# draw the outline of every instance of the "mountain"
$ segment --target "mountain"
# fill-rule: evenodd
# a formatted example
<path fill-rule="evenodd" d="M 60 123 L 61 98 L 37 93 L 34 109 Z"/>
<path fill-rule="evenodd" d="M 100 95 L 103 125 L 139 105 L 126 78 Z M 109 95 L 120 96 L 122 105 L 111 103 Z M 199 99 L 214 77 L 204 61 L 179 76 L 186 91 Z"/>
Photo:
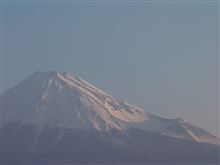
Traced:
<path fill-rule="evenodd" d="M 68 73 L 60 72 L 44 72 L 38 71 L 13 88 L 5 92 L 2 96 L 2 109 L 3 119 L 0 126 L 3 152 L 1 159 L 7 163 L 16 164 L 18 161 L 29 164 L 36 163 L 84 163 L 123 163 L 130 162 L 134 163 L 161 162 L 173 162 L 177 163 L 196 162 L 218 162 L 219 144 L 219 138 L 202 129 L 191 124 L 180 118 L 174 119 L 166 119 L 147 112 L 140 108 L 118 99 L 102 91 L 78 77 Z"/>

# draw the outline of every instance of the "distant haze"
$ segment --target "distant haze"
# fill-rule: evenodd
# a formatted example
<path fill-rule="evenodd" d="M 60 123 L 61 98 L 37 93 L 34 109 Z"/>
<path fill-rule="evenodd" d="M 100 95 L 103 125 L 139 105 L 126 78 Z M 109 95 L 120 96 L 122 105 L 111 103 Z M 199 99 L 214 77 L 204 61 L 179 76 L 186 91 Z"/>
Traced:
<path fill-rule="evenodd" d="M 202 127 L 219 136 L 219 123 L 218 70 L 219 54 L 218 50 L 219 42 L 218 21 L 218 3 L 201 2 L 178 4 L 164 4 L 156 3 L 152 5 L 148 3 L 120 4 L 116 3 L 106 4 L 93 3 L 93 6 L 86 3 L 79 5 L 72 3 L 64 5 L 60 3 L 40 3 L 28 2 L 24 3 L 14 2 L 8 3 L 4 1 L 3 6 L 3 73 L 3 91 L 12 87 L 34 72 L 40 70 L 50 70 L 70 72 L 79 76 L 103 90 L 121 99 L 143 108 L 147 111 L 164 117 L 171 118 L 181 117 L 194 124 Z"/>

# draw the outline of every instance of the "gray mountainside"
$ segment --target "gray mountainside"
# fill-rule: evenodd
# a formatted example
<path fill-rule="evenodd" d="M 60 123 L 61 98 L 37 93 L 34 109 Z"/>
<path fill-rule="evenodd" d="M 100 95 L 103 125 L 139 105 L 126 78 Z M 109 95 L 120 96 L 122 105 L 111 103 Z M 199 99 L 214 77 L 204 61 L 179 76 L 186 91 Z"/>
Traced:
<path fill-rule="evenodd" d="M 168 162 L 182 163 L 193 162 L 218 162 L 219 144 L 219 138 L 202 129 L 191 124 L 180 118 L 174 119 L 166 119 L 147 112 L 140 108 L 118 99 L 102 91 L 78 77 L 62 72 L 36 72 L 13 88 L 1 95 L 3 120 L 0 125 L 1 133 L 3 153 L 1 159 L 8 164 L 12 163 L 20 162 L 32 164 L 41 163 L 101 163 L 105 162 L 112 163 L 124 163 L 129 162 L 138 163 L 157 162 L 155 163 Z"/>

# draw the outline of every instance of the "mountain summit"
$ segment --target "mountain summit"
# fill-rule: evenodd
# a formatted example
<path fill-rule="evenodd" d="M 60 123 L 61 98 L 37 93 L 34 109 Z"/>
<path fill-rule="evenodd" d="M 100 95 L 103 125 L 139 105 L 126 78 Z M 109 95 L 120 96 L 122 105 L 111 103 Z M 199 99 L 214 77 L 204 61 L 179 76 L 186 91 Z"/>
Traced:
<path fill-rule="evenodd" d="M 77 137 L 79 132 L 84 134 L 85 138 L 88 134 L 87 142 L 95 137 L 106 144 L 117 144 L 120 148 L 129 147 L 125 150 L 132 152 L 135 147 L 138 152 L 145 153 L 145 148 L 140 149 L 141 144 L 136 144 L 138 143 L 136 135 L 142 136 L 147 138 L 154 137 L 161 139 L 160 141 L 171 141 L 197 144 L 214 146 L 219 144 L 219 138 L 200 128 L 188 123 L 184 120 L 180 118 L 174 119 L 166 119 L 147 112 L 142 109 L 114 97 L 104 92 L 90 84 L 80 78 L 68 73 L 60 72 L 44 72 L 38 71 L 19 84 L 2 95 L 3 119 L 1 127 L 5 137 L 5 146 L 7 153 L 14 152 L 16 149 L 23 148 L 25 153 L 51 153 L 53 146 L 57 150 L 56 154 L 60 152 L 65 155 L 66 149 L 58 149 L 66 145 L 76 144 L 74 138 Z M 28 139 L 28 143 L 23 143 L 22 147 L 14 142 L 10 141 L 16 137 L 17 141 L 24 139 Z M 89 136 L 91 132 L 96 132 L 95 135 Z M 155 150 L 161 150 L 158 145 Z M 71 149 L 71 154 L 77 151 Z M 85 150 L 81 152 L 85 155 Z M 78 147 L 83 148 L 80 144 Z"/>
<path fill-rule="evenodd" d="M 45 126 L 53 127 L 55 126 L 61 129 L 86 130 L 94 129 L 98 131 L 107 131 L 113 128 L 120 130 L 126 129 L 133 123 L 138 123 L 147 119 L 147 113 L 140 109 L 126 103 L 118 100 L 112 96 L 98 89 L 81 79 L 70 74 L 58 72 L 37 72 L 14 88 L 8 91 L 3 97 L 4 101 L 4 118 L 3 123 L 5 124 L 16 121 L 20 123 L 20 125 L 31 124 L 36 125 L 39 134 Z"/>
<path fill-rule="evenodd" d="M 159 133 L 169 136 L 186 139 L 211 143 L 218 143 L 219 139 L 207 132 L 186 122 L 182 118 L 172 119 L 165 119 L 146 112 L 142 109 L 127 103 L 116 98 L 98 89 L 80 78 L 67 73 L 53 71 L 55 72 L 37 72 L 35 73 L 15 87 L 10 90 L 3 95 L 3 115 L 3 124 L 18 122 L 20 126 L 27 124 L 31 124 L 37 126 L 37 133 L 41 133 L 41 132 L 45 126 L 53 127 L 57 127 L 61 130 L 65 129 L 80 130 L 85 130 L 94 129 L 98 131 L 107 131 L 114 128 L 123 131 L 132 128 L 136 128 Z"/>

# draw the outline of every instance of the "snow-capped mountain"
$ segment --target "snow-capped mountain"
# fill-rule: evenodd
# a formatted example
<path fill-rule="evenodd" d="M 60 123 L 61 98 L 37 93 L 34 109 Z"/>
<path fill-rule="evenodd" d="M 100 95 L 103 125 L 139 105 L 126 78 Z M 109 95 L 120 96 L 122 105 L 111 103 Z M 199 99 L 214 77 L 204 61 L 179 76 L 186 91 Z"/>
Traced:
<path fill-rule="evenodd" d="M 117 159 L 121 160 L 120 154 L 125 156 L 132 155 L 131 157 L 134 162 L 140 161 L 141 163 L 146 162 L 146 155 L 150 160 L 154 159 L 155 155 L 162 154 L 161 159 L 170 159 L 173 155 L 177 155 L 174 159 L 180 159 L 191 158 L 186 152 L 198 158 L 202 155 L 210 156 L 208 160 L 212 158 L 212 153 L 216 154 L 219 150 L 219 138 L 202 129 L 191 124 L 180 118 L 174 119 L 167 119 L 151 114 L 140 108 L 118 99 L 104 92 L 90 84 L 80 78 L 68 73 L 60 72 L 44 72 L 38 71 L 2 95 L 2 121 L 0 126 L 1 132 L 1 136 L 4 142 L 2 145 L 5 149 L 5 153 L 34 153 L 62 155 L 77 154 L 92 157 L 87 160 L 100 159 L 100 155 L 112 155 L 112 152 L 118 155 L 106 158 L 110 160 Z M 6 159 L 11 161 L 11 154 L 6 154 Z M 21 158 L 26 160 L 22 154 Z M 85 160 L 81 158 L 79 161 Z"/>
<path fill-rule="evenodd" d="M 123 131 L 126 131 L 127 129 L 136 128 L 154 132 L 173 137 L 211 143 L 215 144 L 219 143 L 219 139 L 206 131 L 192 125 L 180 118 L 176 119 L 165 119 L 146 112 L 142 109 L 120 100 L 100 90 L 78 77 L 62 72 L 36 72 L 18 85 L 7 92 L 3 96 L 3 125 L 15 122 L 19 123 L 17 127 L 27 124 L 31 124 L 37 126 L 37 134 L 40 134 L 45 126 L 53 127 L 56 126 L 62 131 L 63 129 L 84 130 L 94 129 L 98 131 L 107 131 L 113 128 Z"/>

